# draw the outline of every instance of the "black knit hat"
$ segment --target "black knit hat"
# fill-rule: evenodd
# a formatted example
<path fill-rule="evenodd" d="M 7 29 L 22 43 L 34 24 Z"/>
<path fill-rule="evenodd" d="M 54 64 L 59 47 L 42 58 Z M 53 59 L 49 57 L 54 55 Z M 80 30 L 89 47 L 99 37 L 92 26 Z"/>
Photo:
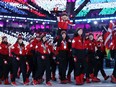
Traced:
<path fill-rule="evenodd" d="M 93 33 L 89 33 L 89 37 L 90 35 L 94 36 Z"/>
<path fill-rule="evenodd" d="M 3 40 L 8 37 L 4 36 L 3 35 L 2 40 Z"/>
<path fill-rule="evenodd" d="M 78 34 L 78 31 L 82 29 L 83 28 L 77 28 L 76 31 Z"/>
<path fill-rule="evenodd" d="M 62 16 L 66 15 L 67 16 L 68 16 L 66 12 L 62 12 Z"/>

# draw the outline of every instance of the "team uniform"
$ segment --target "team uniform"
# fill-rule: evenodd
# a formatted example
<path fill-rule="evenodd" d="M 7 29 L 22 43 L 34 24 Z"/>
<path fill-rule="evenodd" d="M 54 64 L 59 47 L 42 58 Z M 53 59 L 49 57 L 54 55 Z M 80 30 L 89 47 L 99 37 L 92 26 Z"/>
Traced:
<path fill-rule="evenodd" d="M 55 78 L 56 72 L 56 68 L 57 66 L 56 61 L 55 50 L 53 46 L 53 44 L 49 44 L 48 42 L 49 46 L 50 53 L 49 58 L 50 56 L 50 62 L 51 74 L 51 79 L 54 81 L 56 81 L 56 76 Z"/>
<path fill-rule="evenodd" d="M 69 46 L 69 42 L 67 38 L 63 39 L 61 37 L 58 41 L 57 48 L 57 50 L 56 50 L 58 54 L 57 55 L 58 66 L 59 72 L 59 76 L 62 84 L 63 82 L 64 84 L 68 82 L 66 78 L 66 72 L 68 64 L 69 56 L 69 50 L 70 52 Z"/>
<path fill-rule="evenodd" d="M 85 42 L 81 36 L 77 36 L 73 38 L 72 43 L 72 52 L 74 59 L 74 69 L 76 81 L 77 86 L 78 85 L 82 85 L 84 83 L 83 78 L 84 80 L 84 74 L 88 75 L 87 70 L 88 67 L 86 59 L 86 51 Z"/>
<path fill-rule="evenodd" d="M 8 42 L 1 42 L 0 45 L 0 78 L 4 77 L 4 84 L 10 84 L 8 80 L 8 75 L 11 69 L 11 65 L 10 67 L 11 62 L 9 56 L 9 46 Z"/>
<path fill-rule="evenodd" d="M 11 80 L 12 84 L 11 82 L 12 85 L 16 85 L 15 79 L 16 81 L 17 73 L 20 66 L 20 68 L 22 73 L 23 79 L 23 83 L 26 84 L 27 84 L 26 79 L 27 76 L 26 75 L 27 70 L 26 67 L 26 54 L 25 45 L 23 44 L 19 44 L 17 41 L 11 48 L 11 53 L 13 57 L 12 60 L 12 65 L 13 75 Z"/>
<path fill-rule="evenodd" d="M 39 44 L 37 44 L 35 49 L 37 54 L 37 70 L 35 75 L 34 78 L 33 84 L 37 85 L 35 84 L 41 84 L 43 81 L 43 77 L 45 70 L 46 72 L 46 83 L 47 85 L 51 85 L 50 81 L 51 77 L 50 66 L 50 60 L 49 56 L 50 52 L 48 43 L 46 42 L 41 41 Z"/>
<path fill-rule="evenodd" d="M 71 46 L 72 44 L 70 42 L 72 42 L 69 38 L 69 45 L 70 45 L 69 48 L 70 49 L 69 53 L 69 57 L 68 64 L 69 66 L 67 74 L 67 79 L 70 84 L 71 81 L 71 73 L 73 72 L 74 68 L 74 59 L 73 59 Z M 75 78 L 75 75 L 74 76 Z"/>
<path fill-rule="evenodd" d="M 88 56 L 87 62 L 88 60 L 88 69 L 89 75 L 92 79 L 94 76 L 93 72 L 94 74 L 95 65 L 95 47 L 96 43 L 95 40 L 89 40 L 85 43 L 87 44 L 86 48 L 87 47 L 86 49 L 88 50 L 88 55 L 87 58 Z"/>
<path fill-rule="evenodd" d="M 34 78 L 37 68 L 37 57 L 35 47 L 36 49 L 36 45 L 40 43 L 40 40 L 37 38 L 40 38 L 40 34 L 39 36 L 36 36 L 36 38 L 34 38 L 33 42 L 31 44 L 32 48 L 31 46 L 31 52 L 33 55 L 33 59 L 32 57 L 33 61 L 33 76 Z M 36 33 L 39 34 L 41 33 Z"/>
<path fill-rule="evenodd" d="M 27 59 L 26 57 L 27 65 L 27 80 L 29 81 L 30 74 L 32 73 L 32 79 L 34 76 L 34 71 L 35 73 L 34 69 L 35 71 L 33 64 L 34 66 L 34 60 L 33 62 L 34 58 L 33 51 L 35 46 L 34 46 L 32 42 L 30 42 L 26 47 L 26 51 Z"/>
<path fill-rule="evenodd" d="M 69 23 L 70 24 L 72 24 L 72 21 L 71 23 L 69 19 L 65 20 L 63 20 L 62 15 L 61 17 L 57 17 L 58 23 L 58 35 L 62 34 L 61 33 L 61 31 L 67 31 Z M 64 15 L 66 15 L 65 13 Z"/>

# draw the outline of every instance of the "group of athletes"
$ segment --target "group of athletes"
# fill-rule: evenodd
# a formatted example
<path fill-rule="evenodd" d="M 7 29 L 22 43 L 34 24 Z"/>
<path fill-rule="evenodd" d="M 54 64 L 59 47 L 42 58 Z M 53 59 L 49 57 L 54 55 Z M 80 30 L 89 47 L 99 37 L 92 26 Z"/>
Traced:
<path fill-rule="evenodd" d="M 23 36 L 19 34 L 17 40 L 14 44 L 9 44 L 8 39 L 8 37 L 4 36 L 2 36 L 2 41 L 0 44 L 0 84 L 1 82 L 1 85 L 3 80 L 5 85 L 11 84 L 14 86 L 18 85 L 17 84 L 16 79 L 20 78 L 20 74 L 22 74 L 23 80 L 23 85 L 28 85 L 32 80 L 33 85 L 41 84 L 45 81 L 47 86 L 52 86 L 52 84 L 51 80 L 54 81 L 60 81 L 61 84 L 64 84 L 71 83 L 72 75 L 74 76 L 74 79 L 76 83 L 76 85 L 83 85 L 84 83 L 99 82 L 101 81 L 98 77 L 98 72 L 100 71 L 105 81 L 106 80 L 110 77 L 105 73 L 105 72 L 103 68 L 103 61 L 106 55 L 103 35 L 98 35 L 96 40 L 95 38 L 94 40 L 94 34 L 90 33 L 84 37 L 83 36 L 83 28 L 79 28 L 75 30 L 73 38 L 69 38 L 69 37 L 66 31 L 62 30 L 60 34 L 52 40 L 46 38 L 46 33 L 37 32 L 35 37 L 30 38 L 28 46 L 23 43 Z M 110 44 L 109 49 L 114 50 L 114 59 L 116 59 L 116 32 L 114 31 L 112 39 L 112 43 Z M 111 82 L 116 83 L 116 63 L 113 72 L 111 76 Z M 56 77 L 56 73 L 58 67 L 58 77 Z M 74 70 L 74 74 L 71 74 L 73 72 Z M 43 77 L 45 74 L 45 78 Z"/>

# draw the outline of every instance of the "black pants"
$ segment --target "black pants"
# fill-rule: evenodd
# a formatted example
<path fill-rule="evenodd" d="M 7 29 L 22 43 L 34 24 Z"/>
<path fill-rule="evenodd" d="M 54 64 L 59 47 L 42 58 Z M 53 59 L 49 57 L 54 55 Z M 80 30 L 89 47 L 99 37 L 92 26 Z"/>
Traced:
<path fill-rule="evenodd" d="M 105 76 L 106 78 L 106 74 L 103 68 L 103 64 L 104 56 L 105 55 L 104 52 L 100 51 L 102 50 L 97 50 L 96 52 L 96 56 L 98 56 L 100 58 L 98 59 L 95 58 L 95 65 L 94 76 L 97 77 L 99 70 L 104 78 Z"/>
<path fill-rule="evenodd" d="M 2 78 L 3 74 L 3 66 L 4 64 L 2 56 L 0 54 L 0 80 Z"/>
<path fill-rule="evenodd" d="M 74 70 L 75 72 L 75 76 L 78 76 L 82 74 L 86 74 L 87 76 L 85 77 L 89 77 L 88 74 L 87 70 L 88 66 L 86 60 L 87 59 L 81 58 L 77 58 L 77 60 L 74 64 L 75 68 Z"/>
<path fill-rule="evenodd" d="M 43 76 L 45 71 L 46 71 L 46 82 L 50 81 L 51 77 L 50 66 L 50 62 L 49 55 L 42 55 L 40 54 L 37 58 L 37 69 L 36 73 L 34 77 L 35 80 L 42 79 Z M 42 56 L 46 57 L 44 58 L 46 59 L 42 59 Z"/>
<path fill-rule="evenodd" d="M 53 57 L 50 56 L 50 63 L 51 69 L 51 73 L 55 75 L 56 73 L 56 67 L 57 65 L 55 60 L 51 58 Z"/>
<path fill-rule="evenodd" d="M 75 50 L 76 55 L 75 53 L 76 59 L 78 61 L 74 62 L 74 68 L 75 76 L 80 76 L 82 74 L 86 74 L 86 77 L 89 77 L 88 71 L 88 67 L 86 55 L 86 50 Z"/>
<path fill-rule="evenodd" d="M 94 76 L 97 77 L 99 70 L 104 78 L 105 76 L 106 78 L 106 74 L 103 68 L 103 58 L 99 59 L 95 59 L 95 67 Z"/>
<path fill-rule="evenodd" d="M 4 59 L 3 71 L 4 75 L 3 73 L 4 77 L 4 79 L 8 79 L 9 72 L 11 71 L 11 63 L 9 59 Z M 6 60 L 7 63 L 5 63 Z"/>
<path fill-rule="evenodd" d="M 95 73 L 94 72 L 95 62 L 95 58 L 94 57 L 95 53 L 93 52 L 88 52 L 88 68 L 89 74 Z"/>
<path fill-rule="evenodd" d="M 22 74 L 23 78 L 23 82 L 27 81 L 26 80 L 26 76 L 27 78 L 26 73 L 26 69 L 27 71 L 26 66 L 26 58 L 24 57 L 19 57 L 20 60 L 17 60 L 16 57 L 13 57 L 12 62 L 12 64 L 13 76 L 11 80 L 13 82 L 14 82 L 17 76 L 18 68 L 20 67 Z"/>
<path fill-rule="evenodd" d="M 59 71 L 60 80 L 66 80 L 66 74 L 68 63 L 68 55 L 67 57 L 68 53 L 67 51 L 60 51 L 59 54 L 58 59 L 59 57 L 58 61 L 59 61 L 58 67 Z"/>
<path fill-rule="evenodd" d="M 0 78 L 2 76 L 4 76 L 4 79 L 8 79 L 8 75 L 10 71 L 11 67 L 11 63 L 8 55 L 1 55 L 0 64 L 1 62 L 0 66 L 1 70 L 0 74 Z"/>
<path fill-rule="evenodd" d="M 71 75 L 71 74 L 74 69 L 74 60 L 72 56 L 70 56 L 69 59 L 68 63 L 69 61 L 69 67 L 68 71 L 67 76 L 70 75 Z"/>
<path fill-rule="evenodd" d="M 29 71 L 27 73 L 27 77 L 28 79 L 30 75 L 32 72 L 32 77 L 34 77 L 34 68 L 33 64 L 34 66 L 33 56 L 27 56 L 27 61 L 29 65 Z"/>
<path fill-rule="evenodd" d="M 113 72 L 112 76 L 113 75 L 116 79 L 116 50 L 114 50 L 114 56 L 115 64 Z"/>
<path fill-rule="evenodd" d="M 33 58 L 33 76 L 35 76 L 37 69 L 37 55 L 38 57 L 37 53 L 34 53 Z"/>

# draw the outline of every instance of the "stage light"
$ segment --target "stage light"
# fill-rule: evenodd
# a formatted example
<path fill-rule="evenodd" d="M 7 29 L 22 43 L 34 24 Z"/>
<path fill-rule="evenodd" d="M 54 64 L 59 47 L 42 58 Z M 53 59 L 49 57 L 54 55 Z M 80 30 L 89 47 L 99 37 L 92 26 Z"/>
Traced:
<path fill-rule="evenodd" d="M 107 17 L 105 18 L 100 18 L 103 20 L 109 20 L 111 18 Z"/>
<path fill-rule="evenodd" d="M 88 21 L 85 19 L 83 19 L 83 21 Z"/>
<path fill-rule="evenodd" d="M 90 23 L 91 21 L 92 20 L 88 20 L 87 23 Z"/>
<path fill-rule="evenodd" d="M 70 15 L 70 17 L 73 17 L 73 15 Z"/>
<path fill-rule="evenodd" d="M 75 20 L 75 22 L 81 22 L 83 20 L 79 19 L 81 20 Z"/>
<path fill-rule="evenodd" d="M 38 21 L 35 22 L 38 23 Z"/>
<path fill-rule="evenodd" d="M 27 20 L 24 21 L 27 22 Z"/>
<path fill-rule="evenodd" d="M 0 15 L 0 17 L 3 17 L 3 15 Z"/>
<path fill-rule="evenodd" d="M 54 16 L 56 16 L 55 13 Z"/>
<path fill-rule="evenodd" d="M 19 25 L 19 27 L 24 27 L 21 25 Z"/>
<path fill-rule="evenodd" d="M 30 22 L 30 24 L 33 24 L 33 22 Z"/>
<path fill-rule="evenodd" d="M 9 22 L 9 20 L 6 20 L 6 22 Z"/>
<path fill-rule="evenodd" d="M 97 24 L 99 23 L 96 21 L 94 21 L 95 26 Z"/>
<path fill-rule="evenodd" d="M 111 23 L 114 21 L 110 20 Z"/>
<path fill-rule="evenodd" d="M 45 23 L 46 22 L 41 23 L 44 25 Z"/>
<path fill-rule="evenodd" d="M 0 24 L 0 27 L 3 27 L 3 24 Z"/>
<path fill-rule="evenodd" d="M 49 22 L 46 23 L 49 24 Z"/>

